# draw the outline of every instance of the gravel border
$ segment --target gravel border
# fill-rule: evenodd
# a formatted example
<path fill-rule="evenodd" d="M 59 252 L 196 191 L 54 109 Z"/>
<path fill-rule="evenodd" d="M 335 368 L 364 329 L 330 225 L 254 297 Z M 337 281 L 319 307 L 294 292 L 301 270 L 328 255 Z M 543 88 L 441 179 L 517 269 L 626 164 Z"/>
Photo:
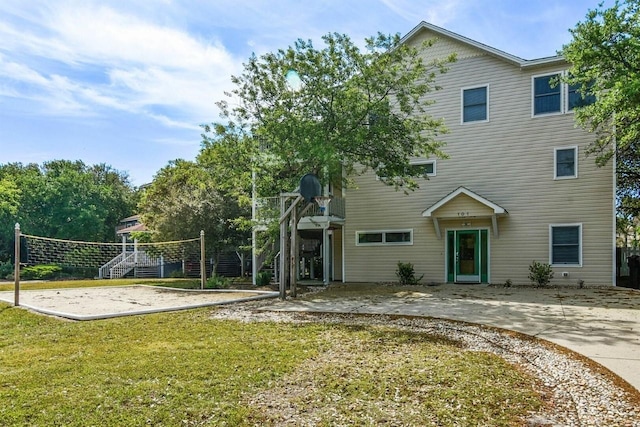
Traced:
<path fill-rule="evenodd" d="M 541 393 L 548 404 L 541 412 L 532 414 L 526 420 L 527 426 L 617 426 L 640 427 L 640 393 L 627 387 L 614 374 L 586 358 L 554 344 L 518 333 L 454 321 L 420 317 L 359 314 L 310 313 L 269 311 L 269 302 L 256 301 L 216 308 L 212 313 L 212 318 L 236 320 L 243 322 L 323 322 L 353 325 L 369 325 L 392 326 L 408 331 L 437 334 L 462 342 L 468 350 L 490 352 L 521 368 L 539 380 Z M 285 424 L 301 426 L 315 424 L 306 411 L 292 409 L 285 395 L 270 394 L 263 399 L 251 397 L 251 405 L 257 405 L 264 399 L 265 409 L 280 406 L 289 410 Z M 276 396 L 284 401 L 273 401 Z"/>

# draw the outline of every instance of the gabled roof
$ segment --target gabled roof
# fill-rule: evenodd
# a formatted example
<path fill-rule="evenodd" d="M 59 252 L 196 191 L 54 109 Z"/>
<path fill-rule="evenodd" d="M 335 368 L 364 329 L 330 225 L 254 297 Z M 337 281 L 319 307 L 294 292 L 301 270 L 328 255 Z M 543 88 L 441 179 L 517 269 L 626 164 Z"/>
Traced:
<path fill-rule="evenodd" d="M 128 234 L 132 232 L 144 231 L 148 231 L 148 230 L 144 224 L 140 223 L 133 225 L 116 231 L 116 234 L 119 235 Z"/>
<path fill-rule="evenodd" d="M 120 220 L 120 223 L 122 223 L 134 221 L 139 221 L 142 215 L 136 214 Z"/>
<path fill-rule="evenodd" d="M 474 192 L 466 188 L 461 186 L 441 199 L 423 212 L 422 217 L 431 217 L 434 212 L 438 209 L 451 201 L 461 195 L 465 195 L 484 205 L 493 210 L 493 215 L 501 215 L 508 214 L 507 210 Z"/>
<path fill-rule="evenodd" d="M 427 30 L 437 34 L 442 37 L 446 37 L 484 52 L 487 54 L 520 67 L 525 68 L 546 65 L 550 65 L 555 63 L 562 64 L 567 64 L 563 56 L 554 56 L 530 60 L 526 60 L 492 47 L 468 38 L 445 29 L 423 21 L 401 39 L 401 43 L 405 43 L 423 30 Z"/>

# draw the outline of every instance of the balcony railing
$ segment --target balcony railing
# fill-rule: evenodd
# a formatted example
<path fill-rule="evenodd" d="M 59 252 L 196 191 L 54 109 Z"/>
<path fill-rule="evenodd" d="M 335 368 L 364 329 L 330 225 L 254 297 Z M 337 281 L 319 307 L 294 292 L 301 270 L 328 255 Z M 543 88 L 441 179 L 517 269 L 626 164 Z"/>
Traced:
<path fill-rule="evenodd" d="M 280 197 L 269 197 L 267 198 L 261 198 L 257 200 L 256 209 L 256 219 L 260 221 L 272 219 L 278 217 L 280 213 Z M 338 197 L 333 197 L 328 206 L 328 215 L 344 219 L 346 218 L 345 199 Z M 307 210 L 303 216 L 320 216 L 324 215 L 317 204 L 313 203 L 311 207 Z"/>

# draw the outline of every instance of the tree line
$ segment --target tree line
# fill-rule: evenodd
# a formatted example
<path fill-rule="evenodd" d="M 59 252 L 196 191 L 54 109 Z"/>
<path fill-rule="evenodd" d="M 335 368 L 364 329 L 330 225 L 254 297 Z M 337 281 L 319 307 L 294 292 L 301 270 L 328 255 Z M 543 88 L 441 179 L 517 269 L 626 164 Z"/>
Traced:
<path fill-rule="evenodd" d="M 119 221 L 135 212 L 138 201 L 138 191 L 131 184 L 128 175 L 105 164 L 87 165 L 81 161 L 53 160 L 40 165 L 15 163 L 0 164 L 0 247 L 0 263 L 11 259 L 14 252 L 14 224 L 19 223 L 23 233 L 54 238 L 87 241 L 108 242 L 115 241 L 115 227 Z"/>

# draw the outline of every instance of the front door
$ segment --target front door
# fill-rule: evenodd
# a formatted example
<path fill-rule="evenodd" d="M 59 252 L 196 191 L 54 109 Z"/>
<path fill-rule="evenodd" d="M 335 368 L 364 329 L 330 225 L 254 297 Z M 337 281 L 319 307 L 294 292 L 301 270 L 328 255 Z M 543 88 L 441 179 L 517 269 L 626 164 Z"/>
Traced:
<path fill-rule="evenodd" d="M 479 283 L 487 281 L 487 272 L 488 268 L 487 257 L 487 234 L 486 230 L 453 230 L 448 232 L 448 264 L 447 268 L 448 272 L 448 280 L 458 283 Z"/>

